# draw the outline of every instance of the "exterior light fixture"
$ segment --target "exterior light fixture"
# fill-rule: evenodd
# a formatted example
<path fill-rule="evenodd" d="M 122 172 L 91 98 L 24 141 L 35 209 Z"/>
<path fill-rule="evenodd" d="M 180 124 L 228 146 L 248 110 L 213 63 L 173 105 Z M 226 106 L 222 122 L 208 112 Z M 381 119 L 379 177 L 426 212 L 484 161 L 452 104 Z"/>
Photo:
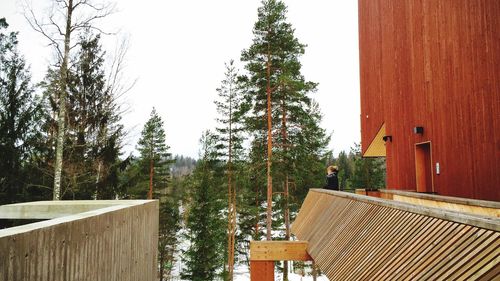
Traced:
<path fill-rule="evenodd" d="M 382 139 L 384 140 L 384 142 L 390 141 L 391 143 L 392 141 L 392 136 L 390 135 L 385 135 L 385 137 L 384 135 Z"/>
<path fill-rule="evenodd" d="M 414 127 L 413 132 L 416 134 L 421 134 L 421 136 L 424 132 L 424 128 L 421 126 L 416 126 L 418 127 Z"/>

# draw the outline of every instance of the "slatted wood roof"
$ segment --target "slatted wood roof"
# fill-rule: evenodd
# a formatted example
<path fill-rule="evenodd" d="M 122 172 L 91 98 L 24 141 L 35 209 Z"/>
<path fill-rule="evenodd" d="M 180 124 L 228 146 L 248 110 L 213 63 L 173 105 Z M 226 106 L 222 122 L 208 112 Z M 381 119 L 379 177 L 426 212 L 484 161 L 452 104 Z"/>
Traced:
<path fill-rule="evenodd" d="M 312 189 L 307 196 L 292 227 L 292 231 L 298 239 L 308 241 L 308 252 L 325 274 L 332 280 L 498 280 L 500 273 L 500 220 L 495 217 L 477 216 L 382 199 L 341 192 Z"/>

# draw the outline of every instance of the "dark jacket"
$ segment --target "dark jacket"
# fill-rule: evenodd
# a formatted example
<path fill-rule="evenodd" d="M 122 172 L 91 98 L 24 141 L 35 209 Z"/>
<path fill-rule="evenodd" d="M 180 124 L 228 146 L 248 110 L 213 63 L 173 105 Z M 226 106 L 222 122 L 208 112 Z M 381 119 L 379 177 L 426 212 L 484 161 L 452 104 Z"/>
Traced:
<path fill-rule="evenodd" d="M 338 179 L 337 172 L 334 172 L 326 176 L 326 186 L 324 187 L 325 189 L 334 190 L 339 190 L 339 184 Z"/>

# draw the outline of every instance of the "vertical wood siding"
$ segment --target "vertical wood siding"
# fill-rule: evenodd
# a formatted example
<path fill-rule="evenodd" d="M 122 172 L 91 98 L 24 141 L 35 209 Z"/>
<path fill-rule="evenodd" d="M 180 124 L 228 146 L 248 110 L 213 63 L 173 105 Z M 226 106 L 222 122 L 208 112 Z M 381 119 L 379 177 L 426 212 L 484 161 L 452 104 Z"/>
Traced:
<path fill-rule="evenodd" d="M 158 203 L 153 201 L 144 204 L 127 207 L 121 209 L 50 226 L 14 235 L 0 237 L 0 280 L 11 281 L 23 280 L 52 281 L 82 280 L 97 281 L 114 281 L 157 280 Z"/>
<path fill-rule="evenodd" d="M 500 0 L 359 0 L 359 24 L 362 144 L 364 152 L 372 141 L 381 125 L 385 122 L 387 134 L 393 136 L 392 142 L 387 142 L 387 188 L 415 190 L 415 143 L 431 141 L 432 150 L 434 190 L 442 195 L 500 201 Z M 411 131 L 414 126 L 424 126 L 424 135 L 416 135 Z M 441 174 L 436 176 L 435 162 L 440 162 Z"/>
<path fill-rule="evenodd" d="M 308 252 L 322 271 L 332 280 L 497 280 L 500 273 L 499 259 L 500 255 L 500 220 L 492 217 L 493 225 L 490 229 L 453 221 L 453 215 L 447 215 L 449 220 L 424 214 L 428 208 L 420 208 L 419 213 L 384 205 L 385 199 L 370 199 L 358 200 L 358 195 L 343 195 L 339 192 L 311 190 L 308 194 L 292 227 L 292 232 L 299 240 L 308 241 Z M 406 203 L 400 206 L 411 206 Z"/>

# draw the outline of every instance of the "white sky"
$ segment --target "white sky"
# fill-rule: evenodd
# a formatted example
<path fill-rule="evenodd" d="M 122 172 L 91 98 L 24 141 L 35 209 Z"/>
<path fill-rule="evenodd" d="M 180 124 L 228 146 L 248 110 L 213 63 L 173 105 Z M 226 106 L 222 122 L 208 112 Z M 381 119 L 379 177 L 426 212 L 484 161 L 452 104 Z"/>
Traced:
<path fill-rule="evenodd" d="M 198 141 L 204 129 L 214 129 L 216 112 L 213 102 L 217 95 L 216 90 L 224 76 L 224 63 L 231 59 L 235 60 L 239 68 L 243 70 L 243 65 L 239 62 L 241 51 L 250 46 L 253 37 L 252 29 L 257 17 L 257 9 L 260 5 L 260 0 L 170 0 L 159 1 L 116 0 L 118 12 L 104 20 L 100 26 L 109 31 L 119 30 L 130 35 L 131 44 L 127 61 L 127 76 L 131 78 L 138 77 L 137 84 L 127 96 L 127 102 L 131 109 L 122 119 L 129 132 L 127 151 L 133 150 L 153 106 L 157 109 L 164 121 L 168 144 L 171 148 L 171 153 L 197 157 L 199 148 Z M 354 142 L 360 142 L 359 69 L 357 15 L 357 1 L 285 0 L 288 10 L 288 20 L 296 30 L 295 35 L 301 42 L 307 44 L 306 52 L 302 59 L 302 72 L 307 80 L 319 83 L 318 91 L 311 96 L 319 103 L 324 116 L 322 127 L 333 134 L 330 146 L 336 156 L 342 149 L 348 151 Z M 19 31 L 20 48 L 32 70 L 34 83 L 40 81 L 43 77 L 48 64 L 53 57 L 45 39 L 30 28 L 20 13 L 20 8 L 16 0 L 0 0 L 0 17 L 6 17 L 10 31 Z M 114 48 L 113 43 L 106 43 L 105 49 L 111 52 Z M 105 42 L 115 42 L 116 38 L 110 37 Z M 46 0 L 35 0 L 34 2 L 49 2 Z"/>

